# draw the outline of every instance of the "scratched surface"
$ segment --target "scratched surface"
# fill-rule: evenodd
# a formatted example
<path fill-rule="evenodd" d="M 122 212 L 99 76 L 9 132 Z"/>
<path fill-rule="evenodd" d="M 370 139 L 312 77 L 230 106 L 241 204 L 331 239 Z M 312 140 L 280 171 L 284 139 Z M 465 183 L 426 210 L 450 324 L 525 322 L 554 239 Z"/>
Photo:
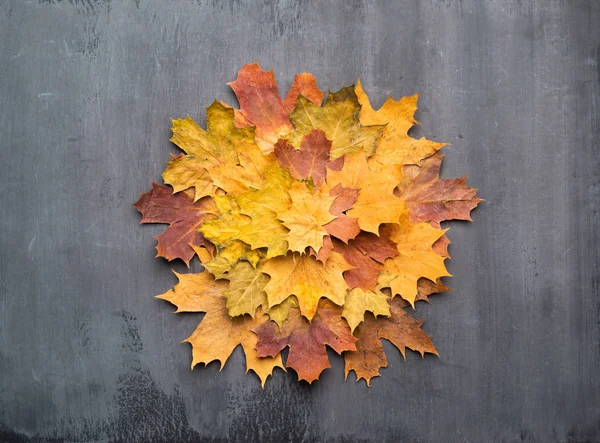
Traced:
<path fill-rule="evenodd" d="M 198 441 L 600 442 L 600 319 L 598 210 L 600 203 L 600 3 L 596 1 L 422 1 L 378 2 L 142 0 L 0 0 L 0 207 L 0 442 L 49 441 L 181 442 Z M 190 346 L 180 343 L 196 326 L 200 315 L 174 316 L 170 304 L 151 298 L 175 283 L 169 263 L 154 258 L 154 239 L 161 226 L 138 226 L 139 216 L 131 205 L 159 176 L 171 151 L 169 118 L 190 115 L 202 122 L 213 98 L 235 103 L 227 84 L 243 64 L 256 60 L 274 72 L 284 92 L 297 72 L 312 71 L 323 89 L 336 90 L 360 77 L 377 106 L 387 97 L 421 93 L 416 134 L 447 142 L 444 176 L 466 175 L 487 202 L 473 213 L 475 224 L 454 223 L 451 230 L 450 292 L 415 311 L 433 338 L 442 358 L 409 355 L 406 362 L 388 345 L 390 365 L 368 390 L 363 382 L 343 381 L 343 360 L 331 353 L 332 365 L 313 386 L 296 383 L 295 376 L 277 372 L 263 392 L 255 375 L 244 375 L 244 357 L 238 348 L 220 374 L 217 363 L 190 371 Z"/>

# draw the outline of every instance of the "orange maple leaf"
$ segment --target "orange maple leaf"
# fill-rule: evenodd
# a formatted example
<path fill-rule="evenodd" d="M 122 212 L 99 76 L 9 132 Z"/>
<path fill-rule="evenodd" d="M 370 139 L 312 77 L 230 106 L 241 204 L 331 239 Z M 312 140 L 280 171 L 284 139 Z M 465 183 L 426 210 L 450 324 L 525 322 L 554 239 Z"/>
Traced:
<path fill-rule="evenodd" d="M 206 314 L 192 335 L 184 341 L 192 344 L 192 368 L 199 363 L 208 364 L 213 361 L 219 361 L 222 369 L 234 349 L 241 344 L 246 357 L 246 368 L 255 372 L 259 377 L 263 386 L 266 380 L 276 366 L 283 368 L 281 357 L 277 352 L 268 358 L 259 358 L 255 349 L 258 339 L 252 330 L 269 320 L 268 316 L 258 309 L 255 316 L 246 315 L 235 317 L 230 317 L 226 305 L 227 301 L 222 292 L 227 290 L 228 282 L 221 280 L 215 281 L 214 277 L 206 272 L 197 274 L 176 274 L 180 282 L 174 288 L 157 297 L 168 301 L 177 307 L 177 313 L 184 312 L 205 312 Z"/>

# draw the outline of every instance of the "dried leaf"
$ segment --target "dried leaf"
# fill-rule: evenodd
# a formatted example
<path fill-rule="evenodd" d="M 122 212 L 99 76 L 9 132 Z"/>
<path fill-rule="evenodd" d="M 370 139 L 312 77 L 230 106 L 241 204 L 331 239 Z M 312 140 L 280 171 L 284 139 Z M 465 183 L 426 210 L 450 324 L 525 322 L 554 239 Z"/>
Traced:
<path fill-rule="evenodd" d="M 263 386 L 266 380 L 276 366 L 283 368 L 280 354 L 275 354 L 266 358 L 259 358 L 256 351 L 257 338 L 253 330 L 269 320 L 267 316 L 258 311 L 254 318 L 250 316 L 230 317 L 227 312 L 226 299 L 222 295 L 228 285 L 226 281 L 215 281 L 210 274 L 204 272 L 199 274 L 176 274 L 180 282 L 173 289 L 157 297 L 168 301 L 177 307 L 177 312 L 205 312 L 206 314 L 193 334 L 185 341 L 191 343 L 193 351 L 192 368 L 199 363 L 207 364 L 216 360 L 220 362 L 222 369 L 234 349 L 241 344 L 246 357 L 246 368 L 255 372 L 259 377 Z"/>
<path fill-rule="evenodd" d="M 419 123 L 413 118 L 417 107 L 418 94 L 410 97 L 404 97 L 397 102 L 390 96 L 379 110 L 375 111 L 371 106 L 369 99 L 363 89 L 359 79 L 356 88 L 356 95 L 361 107 L 360 116 L 360 122 L 364 125 L 385 125 L 382 136 L 377 141 L 376 154 L 371 158 L 372 163 L 391 164 L 416 164 L 422 159 L 430 156 L 447 144 L 438 143 L 422 138 L 417 140 L 408 135 L 408 131 L 413 125 Z"/>
<path fill-rule="evenodd" d="M 323 238 L 327 233 L 324 226 L 337 217 L 329 212 L 329 210 L 335 200 L 335 196 L 330 196 L 328 191 L 317 190 L 312 195 L 304 183 L 295 182 L 289 191 L 291 199 L 291 206 L 284 211 L 277 213 L 278 217 L 289 230 L 286 237 L 290 251 L 304 252 L 307 247 L 311 247 L 318 253 L 323 245 Z"/>
<path fill-rule="evenodd" d="M 239 72 L 237 79 L 229 84 L 235 93 L 239 103 L 241 112 L 247 120 L 256 126 L 256 142 L 264 153 L 270 153 L 278 139 L 292 132 L 294 128 L 280 98 L 273 71 L 266 72 L 262 70 L 258 63 L 245 65 Z"/>
<path fill-rule="evenodd" d="M 323 131 L 316 129 L 305 136 L 302 141 L 301 149 L 296 149 L 286 140 L 280 139 L 275 146 L 274 150 L 274 154 L 281 166 L 287 169 L 294 178 L 300 180 L 311 178 L 316 186 L 320 186 L 325 179 L 327 166 L 331 163 L 330 158 L 331 141 L 327 140 Z"/>
<path fill-rule="evenodd" d="M 386 339 L 399 349 L 404 358 L 406 348 L 419 352 L 422 356 L 426 353 L 438 354 L 428 335 L 421 329 L 423 322 L 410 317 L 404 309 L 408 304 L 403 300 L 396 298 L 390 302 L 391 317 L 387 318 L 376 318 L 369 314 L 365 316 L 364 323 L 358 326 L 354 333 L 358 340 L 356 343 L 357 351 L 344 353 L 346 378 L 350 371 L 355 371 L 358 381 L 363 377 L 369 386 L 371 379 L 380 375 L 379 369 L 387 366 L 387 359 L 381 342 L 382 338 Z"/>
<path fill-rule="evenodd" d="M 483 200 L 476 195 L 477 189 L 471 188 L 466 184 L 466 177 L 455 179 L 440 179 L 440 170 L 443 157 L 442 153 L 437 153 L 421 161 L 419 165 L 403 166 L 403 177 L 396 194 L 407 202 L 412 223 L 432 222 L 438 226 L 440 222 L 447 220 L 466 220 L 471 221 L 470 212 Z"/>
<path fill-rule="evenodd" d="M 290 308 L 298 308 L 298 301 L 296 297 L 292 295 L 287 298 L 281 303 L 273 307 L 268 310 L 268 314 L 271 320 L 278 324 L 280 328 L 283 323 L 288 317 Z"/>
<path fill-rule="evenodd" d="M 218 217 L 204 224 L 201 230 L 203 234 L 220 248 L 226 248 L 231 246 L 232 242 L 240 241 L 248 245 L 254 250 L 262 248 L 267 248 L 267 258 L 283 254 L 287 251 L 288 247 L 286 238 L 288 230 L 278 218 L 276 212 L 288 207 L 291 201 L 286 189 L 290 184 L 289 176 L 284 170 L 271 168 L 265 172 L 265 189 L 249 191 L 236 197 L 226 196 L 216 196 L 215 201 L 218 208 Z"/>
<path fill-rule="evenodd" d="M 426 278 L 422 278 L 418 280 L 417 288 L 418 294 L 415 300 L 429 301 L 428 297 L 434 294 L 450 290 L 439 278 L 434 282 Z"/>
<path fill-rule="evenodd" d="M 355 268 L 344 271 L 344 279 L 350 288 L 361 288 L 366 291 L 371 290 L 375 290 L 378 282 L 378 277 L 383 268 L 382 264 L 386 258 L 393 257 L 397 254 L 396 244 L 390 238 L 391 231 L 387 229 L 382 231 L 380 236 L 366 232 L 362 232 L 355 239 L 350 241 L 347 245 L 339 241 L 334 241 L 334 251 L 343 255 L 345 260 Z"/>
<path fill-rule="evenodd" d="M 229 286 L 222 294 L 227 300 L 226 306 L 231 317 L 245 314 L 254 315 L 258 307 L 262 306 L 266 306 L 267 302 L 266 294 L 263 290 L 269 279 L 268 276 L 262 273 L 259 266 L 256 268 L 247 262 L 243 261 L 237 263 L 228 273 L 226 278 L 229 280 Z"/>
<path fill-rule="evenodd" d="M 287 114 L 291 113 L 295 107 L 299 96 L 303 96 L 315 105 L 320 106 L 323 100 L 325 93 L 319 90 L 317 86 L 315 77 L 311 74 L 306 72 L 301 74 L 296 75 L 289 91 L 283 103 L 284 109 Z"/>
<path fill-rule="evenodd" d="M 134 205 L 142 215 L 141 223 L 166 223 L 170 225 L 163 233 L 156 237 L 158 241 L 157 248 L 157 256 L 164 257 L 170 261 L 180 257 L 188 266 L 195 253 L 191 245 L 204 246 L 209 250 L 213 250 L 213 245 L 199 232 L 199 228 L 205 221 L 215 217 L 216 209 L 214 202 L 210 197 L 194 202 L 192 191 L 174 194 L 172 188 L 152 182 L 152 190 L 144 194 Z"/>
<path fill-rule="evenodd" d="M 390 307 L 388 303 L 389 296 L 377 290 L 376 291 L 364 290 L 357 287 L 347 293 L 343 309 L 342 315 L 347 321 L 352 331 L 363 321 L 366 311 L 370 311 L 375 316 L 381 315 L 390 317 Z"/>
<path fill-rule="evenodd" d="M 330 213 L 337 217 L 323 227 L 328 234 L 341 240 L 346 243 L 351 239 L 355 238 L 360 233 L 360 229 L 357 218 L 347 216 L 344 212 L 351 208 L 358 197 L 359 189 L 344 188 L 339 184 L 329 191 L 329 194 L 336 197 L 330 209 Z"/>
<path fill-rule="evenodd" d="M 385 260 L 383 270 L 379 277 L 379 287 L 390 287 L 393 295 L 399 295 L 413 306 L 417 295 L 417 282 L 422 276 L 435 282 L 439 277 L 450 276 L 444 264 L 445 258 L 439 255 L 433 250 L 432 246 L 446 231 L 434 228 L 427 223 L 411 224 L 407 214 L 400 219 L 399 223 L 387 225 L 382 229 L 397 246 L 398 253 L 395 257 Z"/>
<path fill-rule="evenodd" d="M 332 252 L 327 262 L 323 263 L 308 255 L 296 253 L 289 253 L 283 257 L 278 257 L 267 260 L 262 269 L 264 273 L 268 274 L 271 278 L 265 288 L 270 308 L 281 303 L 291 295 L 295 295 L 298 300 L 300 311 L 310 321 L 315 314 L 319 301 L 322 297 L 327 298 L 339 305 L 343 304 L 347 288 L 342 273 L 353 267 L 339 254 Z"/>
<path fill-rule="evenodd" d="M 345 213 L 349 216 L 357 218 L 360 228 L 365 231 L 377 233 L 380 223 L 396 223 L 398 218 L 407 211 L 405 202 L 394 195 L 394 190 L 402 178 L 402 171 L 401 166 L 393 165 L 376 165 L 370 168 L 363 153 L 359 152 L 351 155 L 346 155 L 343 167 L 340 171 L 327 170 L 327 186 L 331 189 L 338 185 L 348 188 L 359 189 L 358 197 L 352 208 Z"/>
<path fill-rule="evenodd" d="M 235 127 L 233 109 L 227 108 L 220 103 L 215 101 L 207 110 L 207 132 L 199 127 L 189 116 L 185 119 L 173 120 L 171 141 L 181 148 L 187 155 L 174 158 L 168 165 L 163 174 L 164 183 L 172 185 L 176 193 L 194 186 L 196 200 L 207 195 L 212 195 L 212 181 L 216 185 L 227 191 L 233 186 L 254 187 L 261 187 L 261 176 L 251 167 L 258 168 L 265 166 L 262 164 L 249 166 L 250 160 L 245 160 L 245 166 L 237 166 L 240 162 L 237 152 L 243 152 L 246 157 L 250 156 L 256 159 L 256 155 L 248 154 L 254 152 L 260 152 L 254 142 L 254 128 L 249 127 L 240 129 Z M 243 172 L 237 181 L 229 180 L 226 173 L 234 170 Z"/>
<path fill-rule="evenodd" d="M 341 308 L 326 300 L 322 300 L 311 323 L 301 314 L 298 308 L 290 308 L 288 318 L 283 324 L 280 330 L 274 322 L 267 322 L 254 329 L 259 339 L 256 348 L 259 357 L 270 357 L 278 355 L 284 348 L 290 346 L 286 366 L 295 370 L 298 374 L 299 380 L 305 380 L 310 383 L 317 379 L 323 370 L 331 367 L 327 356 L 326 345 L 330 347 L 340 354 L 345 351 L 355 350 L 356 338 L 352 336 L 349 326 L 341 317 Z"/>
<path fill-rule="evenodd" d="M 312 103 L 304 97 L 299 97 L 295 108 L 289 116 L 296 130 L 285 137 L 295 148 L 300 148 L 303 138 L 315 129 L 320 129 L 325 132 L 327 139 L 333 141 L 330 153 L 331 158 L 335 159 L 344 155 L 364 150 L 369 156 L 375 152 L 376 140 L 381 136 L 383 126 L 361 126 L 358 117 L 360 106 L 353 87 L 346 87 L 337 92 L 329 94 L 325 104 L 321 107 Z"/>

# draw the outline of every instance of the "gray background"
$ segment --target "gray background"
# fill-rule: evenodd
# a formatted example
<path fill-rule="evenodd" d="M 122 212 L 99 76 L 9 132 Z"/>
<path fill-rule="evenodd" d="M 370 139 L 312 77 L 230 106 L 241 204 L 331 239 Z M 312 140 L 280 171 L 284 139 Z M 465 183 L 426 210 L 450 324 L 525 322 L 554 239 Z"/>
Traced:
<path fill-rule="evenodd" d="M 530 442 L 600 441 L 600 327 L 598 214 L 600 199 L 600 2 L 594 1 L 406 1 L 396 2 L 84 0 L 43 1 L 0 0 L 1 285 L 0 290 L 0 441 L 307 441 Z M 449 143 L 443 170 L 445 177 L 467 175 L 486 202 L 473 213 L 475 223 L 452 223 L 451 293 L 435 297 L 431 305 L 419 304 L 415 316 L 427 319 L 425 330 L 431 334 L 442 358 L 409 355 L 406 362 L 388 345 L 390 365 L 368 390 L 363 382 L 343 381 L 343 359 L 332 354 L 332 365 L 313 386 L 296 383 L 295 378 L 278 371 L 263 392 L 255 375 L 244 375 L 242 352 L 238 348 L 220 375 L 217 363 L 190 371 L 190 345 L 179 343 L 193 331 L 201 315 L 174 316 L 170 305 L 151 296 L 166 291 L 176 280 L 167 261 L 154 258 L 154 239 L 162 226 L 138 226 L 139 216 L 131 205 L 159 176 L 171 151 L 169 118 L 190 115 L 203 123 L 205 108 L 215 98 L 236 103 L 227 85 L 244 63 L 256 61 L 274 71 L 284 93 L 296 72 L 313 71 L 322 89 L 336 90 L 360 77 L 377 107 L 390 95 L 421 94 L 416 134 Z"/>

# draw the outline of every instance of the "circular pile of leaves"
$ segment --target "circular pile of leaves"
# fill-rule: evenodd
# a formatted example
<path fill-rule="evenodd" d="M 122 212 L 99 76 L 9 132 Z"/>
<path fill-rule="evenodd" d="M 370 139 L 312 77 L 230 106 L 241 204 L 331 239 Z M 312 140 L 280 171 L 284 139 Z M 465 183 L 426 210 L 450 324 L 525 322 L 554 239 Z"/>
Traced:
<path fill-rule="evenodd" d="M 439 279 L 448 275 L 444 262 L 449 242 L 439 222 L 453 219 L 470 220 L 470 212 L 481 200 L 464 179 L 439 179 L 442 155 L 438 152 L 445 144 L 408 136 L 408 130 L 416 123 L 417 95 L 394 101 L 391 97 L 375 112 L 360 83 L 324 97 L 311 73 L 297 75 L 286 98 L 281 100 L 272 70 L 266 73 L 256 63 L 244 66 L 231 86 L 239 100 L 240 110 L 216 101 L 207 109 L 206 131 L 189 118 L 173 121 L 171 141 L 185 152 L 170 159 L 162 177 L 166 185 L 157 184 L 134 205 L 143 214 L 142 223 L 169 223 L 169 227 L 158 237 L 157 254 L 169 260 L 181 259 L 187 264 L 197 254 L 206 271 L 196 274 L 177 274 L 180 283 L 160 297 L 177 306 L 177 312 L 203 312 L 207 313 L 188 341 L 193 346 L 193 365 L 219 360 L 222 366 L 238 344 L 244 348 L 247 368 L 259 376 L 263 384 L 276 366 L 283 368 L 281 352 L 289 346 L 286 367 L 295 369 L 300 380 L 314 381 L 329 364 L 325 345 L 344 355 L 346 377 L 351 370 L 369 383 L 387 363 L 381 339 L 390 340 L 404 356 L 405 349 L 437 354 L 429 337 L 421 329 L 422 322 L 409 316 L 404 308 L 448 288 Z"/>

